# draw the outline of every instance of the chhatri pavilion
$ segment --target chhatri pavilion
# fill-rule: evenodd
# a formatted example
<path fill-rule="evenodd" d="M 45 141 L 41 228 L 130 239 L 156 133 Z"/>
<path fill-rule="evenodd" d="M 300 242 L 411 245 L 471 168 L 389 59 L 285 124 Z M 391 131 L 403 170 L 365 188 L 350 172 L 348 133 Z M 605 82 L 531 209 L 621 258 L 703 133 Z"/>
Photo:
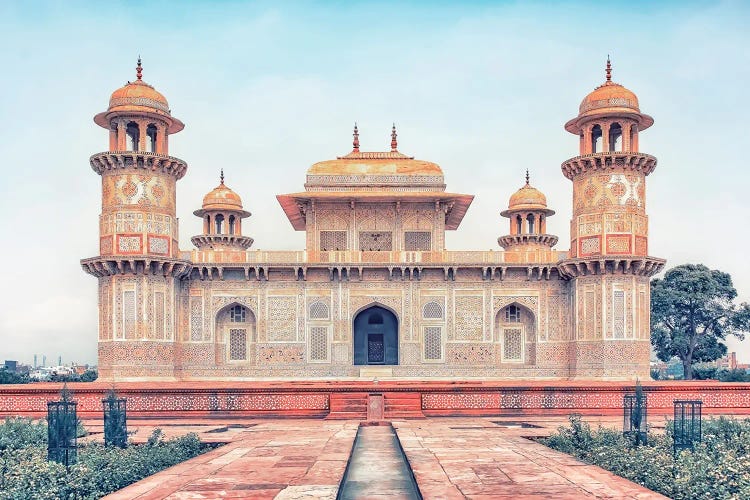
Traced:
<path fill-rule="evenodd" d="M 84 270 L 99 279 L 99 377 L 110 380 L 234 380 L 266 378 L 317 379 L 355 377 L 554 379 L 646 379 L 649 374 L 649 278 L 663 268 L 664 260 L 649 256 L 645 181 L 656 165 L 655 157 L 639 152 L 638 135 L 653 124 L 653 118 L 641 112 L 636 94 L 612 80 L 608 60 L 605 81 L 586 96 L 565 129 L 578 137 L 579 155 L 562 162 L 562 174 L 574 184 L 570 250 L 555 250 L 559 237 L 547 233 L 547 218 L 554 215 L 543 194 L 526 180 L 501 213 L 507 220 L 507 233 L 497 238 L 502 251 L 447 250 L 444 232 L 457 230 L 474 196 L 447 191 L 442 167 L 399 151 L 394 125 L 389 151 L 361 152 L 356 125 L 351 153 L 313 164 L 307 171 L 304 190 L 276 196 L 293 229 L 306 233 L 306 249 L 297 251 L 250 250 L 254 240 L 242 230 L 250 216 L 237 193 L 221 179 L 193 214 L 203 220 L 203 233 L 192 237 L 193 249 L 179 248 L 175 184 L 187 174 L 187 162 L 169 155 L 169 135 L 182 131 L 184 124 L 173 116 L 166 98 L 143 80 L 140 59 L 135 80 L 112 92 L 107 110 L 94 116 L 94 122 L 109 131 L 109 150 L 92 155 L 89 162 L 102 181 L 99 255 L 82 260 Z"/>

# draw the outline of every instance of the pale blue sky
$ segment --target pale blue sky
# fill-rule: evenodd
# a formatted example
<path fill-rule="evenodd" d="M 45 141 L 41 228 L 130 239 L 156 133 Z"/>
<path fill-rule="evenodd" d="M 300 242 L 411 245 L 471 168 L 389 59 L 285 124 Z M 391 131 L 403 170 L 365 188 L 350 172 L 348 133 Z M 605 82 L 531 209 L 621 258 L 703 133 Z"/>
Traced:
<path fill-rule="evenodd" d="M 747 262 L 750 173 L 747 166 L 747 89 L 750 78 L 750 6 L 744 2 L 420 2 L 404 5 L 400 2 L 0 2 L 0 46 L 3 56 L 0 84 L 0 151 L 4 152 L 0 190 L 0 256 L 4 263 L 0 313 L 0 357 L 30 361 L 34 353 L 83 362 L 95 362 L 97 329 L 96 279 L 81 272 L 78 259 L 96 255 L 101 184 L 87 163 L 90 154 L 107 149 L 108 134 L 93 123 L 92 116 L 106 108 L 110 93 L 133 77 L 136 57 L 143 56 L 144 79 L 166 95 L 174 115 L 186 122 L 186 130 L 170 138 L 170 153 L 189 162 L 188 175 L 177 185 L 182 249 L 191 248 L 189 237 L 200 232 L 200 221 L 192 215 L 205 193 L 216 185 L 220 167 L 254 216 L 243 227 L 261 249 L 303 248 L 303 235 L 292 230 L 274 195 L 301 190 L 308 165 L 350 151 L 352 122 L 359 121 L 363 150 L 385 150 L 392 121 L 398 124 L 400 150 L 443 166 L 449 190 L 477 195 L 459 230 L 448 237 L 449 249 L 498 249 L 496 238 L 508 230 L 498 214 L 522 182 L 526 167 L 556 213 L 547 229 L 560 237 L 559 249 L 568 249 L 572 188 L 560 171 L 560 162 L 577 154 L 577 139 L 562 129 L 584 96 L 602 81 L 605 57 L 611 53 L 615 79 L 638 94 L 643 111 L 655 117 L 655 125 L 641 136 L 641 150 L 659 157 L 659 166 L 647 180 L 651 254 L 668 259 L 668 266 L 697 261 L 731 273 L 742 300 L 750 300 L 750 267 Z M 750 341 L 739 347 L 741 360 L 750 361 Z"/>

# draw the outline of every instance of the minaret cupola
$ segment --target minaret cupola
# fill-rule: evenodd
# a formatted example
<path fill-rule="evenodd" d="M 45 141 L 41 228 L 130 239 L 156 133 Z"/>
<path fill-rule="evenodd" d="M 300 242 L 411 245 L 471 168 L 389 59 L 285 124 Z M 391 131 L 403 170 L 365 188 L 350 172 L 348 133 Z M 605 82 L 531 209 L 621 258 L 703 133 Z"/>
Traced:
<path fill-rule="evenodd" d="M 565 130 L 579 136 L 581 155 L 609 152 L 638 152 L 638 133 L 653 125 L 654 121 L 651 116 L 641 113 L 637 96 L 631 91 L 620 84 L 612 81 L 612 66 L 608 56 L 605 73 L 605 82 L 597 87 L 583 99 L 579 107 L 579 115 L 565 123 Z"/>
<path fill-rule="evenodd" d="M 530 185 L 528 169 L 526 175 L 526 183 L 510 197 L 508 209 L 501 212 L 501 216 L 506 217 L 510 220 L 510 234 L 498 238 L 498 243 L 507 250 L 526 248 L 530 246 L 539 246 L 552 247 L 558 242 L 557 236 L 546 234 L 546 221 L 548 216 L 554 215 L 555 212 L 547 207 L 546 196 L 540 191 Z"/>
<path fill-rule="evenodd" d="M 194 245 L 202 250 L 247 250 L 252 244 L 254 239 L 242 235 L 241 226 L 242 219 L 251 216 L 250 212 L 243 210 L 241 198 L 224 183 L 224 173 L 222 168 L 220 179 L 220 184 L 204 197 L 201 209 L 194 211 L 194 215 L 203 218 L 203 234 L 190 238 Z"/>
<path fill-rule="evenodd" d="M 139 56 L 136 71 L 136 80 L 132 82 L 128 81 L 124 86 L 114 91 L 111 95 L 107 111 L 101 112 L 94 117 L 95 124 L 110 130 L 110 151 L 135 151 L 168 155 L 168 136 L 184 129 L 184 124 L 172 115 L 165 97 L 142 79 L 143 68 Z"/>

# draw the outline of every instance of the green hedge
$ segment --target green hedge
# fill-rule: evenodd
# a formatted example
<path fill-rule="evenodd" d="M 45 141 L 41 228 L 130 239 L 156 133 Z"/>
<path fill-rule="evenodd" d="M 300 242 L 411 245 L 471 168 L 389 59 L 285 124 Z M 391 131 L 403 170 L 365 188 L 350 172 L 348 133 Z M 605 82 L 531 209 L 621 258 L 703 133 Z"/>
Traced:
<path fill-rule="evenodd" d="M 559 428 L 557 433 L 540 441 L 554 449 L 570 454 L 583 461 L 596 465 L 672 498 L 679 499 L 709 498 L 714 499 L 750 499 L 750 419 L 736 420 L 722 417 L 703 421 L 703 442 L 696 445 L 693 451 L 682 451 L 674 459 L 671 421 L 667 425 L 665 434 L 648 433 L 648 445 L 635 446 L 617 430 L 601 428 L 594 430 L 577 416 L 570 416 L 570 426 Z"/>
<path fill-rule="evenodd" d="M 97 499 L 166 468 L 201 454 L 213 447 L 200 442 L 195 434 L 163 441 L 160 429 L 155 430 L 145 445 L 133 445 L 125 449 L 106 447 L 101 444 L 87 444 L 79 447 L 78 462 L 67 471 L 63 465 L 46 461 L 46 423 L 33 423 L 30 419 L 7 419 L 0 426 L 0 499 Z"/>

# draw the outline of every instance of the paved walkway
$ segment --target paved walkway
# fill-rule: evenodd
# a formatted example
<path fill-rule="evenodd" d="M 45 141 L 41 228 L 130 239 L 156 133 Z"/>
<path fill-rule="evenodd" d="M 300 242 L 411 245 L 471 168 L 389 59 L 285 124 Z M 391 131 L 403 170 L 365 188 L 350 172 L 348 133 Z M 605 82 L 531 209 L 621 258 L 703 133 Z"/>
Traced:
<path fill-rule="evenodd" d="M 138 428 L 135 441 L 145 441 L 153 427 L 160 427 L 170 436 L 198 431 L 201 439 L 228 442 L 224 446 L 147 478 L 107 497 L 111 499 L 207 499 L 222 498 L 271 499 L 335 499 L 348 462 L 359 421 L 295 420 L 249 420 L 223 421 L 197 419 L 193 421 L 129 421 L 129 428 Z M 557 500 L 591 498 L 622 498 L 655 499 L 664 497 L 594 466 L 588 465 L 527 439 L 522 436 L 543 436 L 567 422 L 566 417 L 524 418 L 524 422 L 534 423 L 539 428 L 524 428 L 508 422 L 511 418 L 437 418 L 393 422 L 424 499 L 452 499 L 553 498 Z M 371 477 L 387 479 L 381 467 L 386 461 L 380 456 L 367 454 L 360 458 L 373 464 Z M 376 431 L 368 436 L 374 445 L 387 439 Z M 621 424 L 619 419 L 604 417 L 603 424 L 614 427 Z M 586 418 L 594 427 L 600 419 Z M 379 498 L 362 495 L 351 498 Z"/>
<path fill-rule="evenodd" d="M 585 464 L 565 454 L 555 451 L 521 436 L 548 435 L 547 425 L 552 419 L 540 422 L 541 429 L 527 429 L 519 426 L 503 427 L 493 422 L 504 420 L 485 418 L 443 418 L 424 421 L 407 421 L 393 423 L 424 498 L 456 499 L 551 498 L 557 500 L 591 498 L 661 499 L 665 497 L 595 466 Z"/>
<path fill-rule="evenodd" d="M 278 421 L 262 421 L 253 426 L 234 432 L 233 441 L 215 450 L 170 468 L 105 497 L 109 499 L 170 500 L 228 498 L 267 498 L 288 499 L 317 498 L 334 499 L 348 460 L 359 422 L 282 420 Z M 171 434 L 179 434 L 172 428 Z"/>

